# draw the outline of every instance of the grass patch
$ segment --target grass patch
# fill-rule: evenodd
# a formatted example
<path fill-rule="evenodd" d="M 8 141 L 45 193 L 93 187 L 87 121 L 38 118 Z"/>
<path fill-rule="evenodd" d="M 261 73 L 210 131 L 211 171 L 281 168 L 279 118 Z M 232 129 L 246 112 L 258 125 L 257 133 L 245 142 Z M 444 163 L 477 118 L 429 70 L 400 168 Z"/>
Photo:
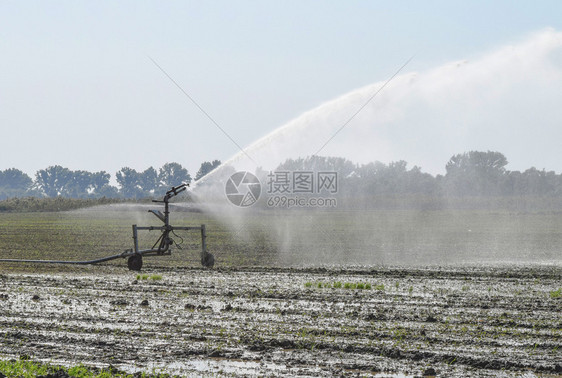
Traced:
<path fill-rule="evenodd" d="M 320 289 L 324 288 L 331 289 L 329 288 L 338 289 L 342 289 L 340 288 L 351 290 L 369 290 L 373 287 L 370 283 L 362 282 L 355 283 L 351 282 L 347 282 L 343 283 L 341 281 L 329 282 L 324 282 L 320 281 L 314 282 L 310 281 L 304 283 L 304 287 L 309 288 L 316 288 Z M 378 285 L 374 287 L 378 290 L 384 290 L 384 285 Z M 382 287 L 382 289 L 379 288 Z"/>
<path fill-rule="evenodd" d="M 554 291 L 550 291 L 550 297 L 553 299 L 562 297 L 562 288 L 557 289 L 559 290 Z"/>
<path fill-rule="evenodd" d="M 63 372 L 72 377 L 83 378 L 111 378 L 115 377 L 126 378 L 131 378 L 139 375 L 134 375 L 123 372 L 111 367 L 100 369 L 86 366 L 81 364 L 70 367 L 66 367 L 31 361 L 28 356 L 21 356 L 19 360 L 12 359 L 10 360 L 0 360 L 0 373 L 6 377 L 33 378 L 39 376 L 57 376 Z M 159 378 L 172 377 L 167 374 L 153 374 L 141 373 L 139 377 L 154 378 Z"/>
<path fill-rule="evenodd" d="M 27 360 L 24 356 L 23 359 L 17 360 L 4 361 L 0 361 L 0 372 L 8 377 L 35 377 L 39 375 L 46 375 L 50 373 L 53 373 L 58 370 L 56 367 L 50 367 Z"/>
<path fill-rule="evenodd" d="M 154 274 L 155 275 L 141 274 L 137 274 L 136 279 L 137 280 L 146 280 L 151 279 L 149 280 L 158 281 L 163 279 L 162 275 L 158 275 Z"/>

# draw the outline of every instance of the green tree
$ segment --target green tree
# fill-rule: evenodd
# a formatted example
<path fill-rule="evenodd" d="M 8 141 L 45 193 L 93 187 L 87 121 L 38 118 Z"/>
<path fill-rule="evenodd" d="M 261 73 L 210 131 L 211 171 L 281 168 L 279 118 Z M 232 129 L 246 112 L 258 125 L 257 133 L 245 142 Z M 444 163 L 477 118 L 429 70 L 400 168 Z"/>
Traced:
<path fill-rule="evenodd" d="M 109 188 L 109 182 L 110 176 L 107 172 L 103 171 L 92 173 L 87 171 L 81 170 L 72 171 L 66 168 L 59 166 L 53 166 L 46 169 L 38 171 L 36 175 L 35 187 L 49 197 L 63 196 L 73 198 L 82 198 L 99 197 L 105 194 L 115 193 L 116 188 Z"/>
<path fill-rule="evenodd" d="M 69 171 L 68 178 L 61 191 L 60 195 L 67 197 L 76 198 L 84 198 L 88 197 L 91 189 L 93 189 L 92 182 L 92 173 L 82 170 L 75 171 Z"/>
<path fill-rule="evenodd" d="M 148 196 L 154 193 L 158 189 L 159 185 L 159 181 L 158 172 L 152 167 L 148 167 L 146 170 L 139 174 L 139 185 L 144 193 Z"/>
<path fill-rule="evenodd" d="M 304 158 L 292 159 L 288 159 L 277 167 L 276 171 L 312 171 L 316 172 L 323 171 L 331 171 L 338 172 L 339 178 L 341 179 L 348 176 L 356 170 L 356 164 L 351 161 L 344 158 L 338 157 L 311 156 Z"/>
<path fill-rule="evenodd" d="M 70 170 L 59 165 L 55 165 L 39 171 L 36 173 L 35 186 L 48 197 L 56 197 L 62 194 L 71 176 L 71 172 Z"/>
<path fill-rule="evenodd" d="M 415 166 L 409 170 L 407 168 L 407 161 L 402 161 L 392 162 L 387 165 L 379 161 L 363 165 L 357 168 L 350 180 L 353 180 L 353 187 L 357 187 L 359 193 L 382 194 L 388 195 L 401 194 L 434 194 L 437 189 L 437 184 L 435 178 L 427 173 L 423 173 L 419 167 Z"/>
<path fill-rule="evenodd" d="M 215 160 L 211 162 L 204 161 L 201 165 L 197 173 L 196 172 L 195 181 L 196 181 L 200 179 L 209 173 L 216 168 L 221 165 L 221 161 L 219 160 Z"/>
<path fill-rule="evenodd" d="M 13 168 L 0 171 L 0 199 L 16 196 L 24 195 L 27 191 L 31 189 L 33 182 L 31 178 L 26 174 L 20 170 Z"/>
<path fill-rule="evenodd" d="M 174 163 L 167 163 L 159 169 L 159 173 L 158 178 L 160 183 L 160 187 L 164 189 L 180 185 L 183 183 L 189 184 L 191 181 L 191 177 L 187 169 L 183 168 L 179 163 L 172 162 Z"/>
<path fill-rule="evenodd" d="M 527 195 L 540 196 L 560 194 L 561 189 L 559 185 L 560 181 L 558 177 L 554 171 L 539 170 L 534 167 L 532 167 L 521 173 L 519 186 L 521 189 L 521 193 L 516 193 Z"/>
<path fill-rule="evenodd" d="M 113 198 L 117 198 L 121 197 L 119 191 L 115 186 L 109 185 L 105 185 L 95 190 L 94 196 L 99 198 L 100 197 Z"/>
<path fill-rule="evenodd" d="M 461 196 L 470 195 L 497 195 L 501 194 L 503 182 L 506 178 L 506 172 L 505 167 L 508 163 L 506 158 L 502 153 L 490 151 L 485 152 L 471 151 L 466 153 L 454 155 L 449 161 L 446 166 L 445 184 L 447 193 Z"/>
<path fill-rule="evenodd" d="M 91 188 L 93 189 L 92 193 L 91 193 L 93 197 L 104 197 L 113 198 L 118 197 L 118 192 L 117 188 L 109 185 L 110 178 L 110 174 L 105 171 L 96 172 L 91 175 Z"/>
<path fill-rule="evenodd" d="M 140 185 L 140 174 L 134 169 L 127 167 L 125 167 L 116 173 L 116 179 L 120 187 L 120 193 L 126 198 L 139 198 L 143 195 L 143 191 Z"/>

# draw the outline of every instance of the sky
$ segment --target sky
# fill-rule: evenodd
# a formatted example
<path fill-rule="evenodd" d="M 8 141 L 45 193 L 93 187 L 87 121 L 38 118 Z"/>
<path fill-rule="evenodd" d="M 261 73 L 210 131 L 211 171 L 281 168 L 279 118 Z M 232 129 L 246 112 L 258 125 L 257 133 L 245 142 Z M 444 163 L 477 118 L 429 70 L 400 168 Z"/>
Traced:
<path fill-rule="evenodd" d="M 19 168 L 34 178 L 35 172 L 56 164 L 75 170 L 116 172 L 124 166 L 139 170 L 179 162 L 194 176 L 202 161 L 227 160 L 240 150 L 214 123 L 218 124 L 239 146 L 246 147 L 304 113 L 362 87 L 367 89 L 366 96 L 388 79 L 413 55 L 414 59 L 400 72 L 405 76 L 421 73 L 423 87 L 412 89 L 430 99 L 432 85 L 451 62 L 476 62 L 467 73 L 476 72 L 480 63 L 511 46 L 534 42 L 533 36 L 546 30 L 555 35 L 562 30 L 562 1 L 250 1 L 0 1 L 0 169 Z M 523 64 L 508 77 L 525 76 L 530 80 L 507 87 L 536 99 L 537 112 L 512 112 L 520 107 L 518 97 L 496 98 L 489 123 L 504 125 L 489 136 L 480 119 L 470 123 L 454 144 L 442 135 L 451 136 L 455 125 L 445 122 L 452 115 L 427 114 L 418 101 L 408 101 L 400 117 L 409 122 L 423 116 L 415 138 L 433 135 L 418 146 L 406 128 L 398 127 L 368 136 L 385 139 L 379 156 L 375 150 L 357 160 L 405 160 L 432 173 L 442 173 L 453 146 L 455 154 L 479 148 L 506 152 L 510 170 L 523 170 L 532 166 L 562 172 L 562 153 L 555 142 L 562 137 L 562 127 L 556 127 L 560 114 L 554 108 L 560 92 L 548 86 L 551 79 L 526 70 Z M 345 157 L 350 145 L 358 150 L 368 150 L 360 127 L 351 122 L 326 152 Z M 211 121 L 151 60 L 155 61 L 215 122 Z M 376 121 L 381 115 L 373 111 L 362 114 Z M 561 69 L 562 62 L 559 56 L 548 61 Z M 338 139 L 349 142 L 343 150 L 336 149 Z M 510 60 L 493 72 L 500 73 L 511 64 Z M 537 124 L 550 119 L 548 127 L 537 129 Z M 382 109 L 384 103 L 375 98 L 372 105 Z M 542 63 L 528 66 L 534 69 L 550 66 Z M 517 131 L 505 126 L 517 120 Z M 311 133 L 306 140 L 320 144 Z M 480 92 L 490 92 L 483 83 Z M 357 109 L 350 107 L 349 116 Z"/>

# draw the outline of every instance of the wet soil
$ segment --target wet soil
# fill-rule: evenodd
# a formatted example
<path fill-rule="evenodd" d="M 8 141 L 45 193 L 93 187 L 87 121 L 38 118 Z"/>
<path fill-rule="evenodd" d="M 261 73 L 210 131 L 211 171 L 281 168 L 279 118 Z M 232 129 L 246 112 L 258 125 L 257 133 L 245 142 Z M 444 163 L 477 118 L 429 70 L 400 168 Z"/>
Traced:
<path fill-rule="evenodd" d="M 28 355 L 34 360 L 69 365 L 81 363 L 101 367 L 111 365 L 125 371 L 158 371 L 181 375 L 194 374 L 292 376 L 358 375 L 365 376 L 413 376 L 432 375 L 452 377 L 476 376 L 562 376 L 562 299 L 554 293 L 562 286 L 562 268 L 557 266 L 447 267 L 408 268 L 392 267 L 345 269 L 241 268 L 208 270 L 153 267 L 138 274 L 120 266 L 80 266 L 52 273 L 14 273 L 0 267 L 0 354 L 4 359 Z"/>

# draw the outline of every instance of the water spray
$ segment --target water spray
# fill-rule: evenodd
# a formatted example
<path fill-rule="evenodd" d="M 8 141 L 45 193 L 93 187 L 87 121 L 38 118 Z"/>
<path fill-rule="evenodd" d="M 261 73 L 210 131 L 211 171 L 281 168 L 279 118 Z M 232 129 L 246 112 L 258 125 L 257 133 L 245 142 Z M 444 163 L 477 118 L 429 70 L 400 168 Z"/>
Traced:
<path fill-rule="evenodd" d="M 199 226 L 186 226 L 182 227 L 172 226 L 170 222 L 169 200 L 187 189 L 188 184 L 182 184 L 167 191 L 162 200 L 152 200 L 152 202 L 164 204 L 164 214 L 159 210 L 148 210 L 154 215 L 164 224 L 160 226 L 142 226 L 132 225 L 134 245 L 132 249 L 126 250 L 122 253 L 93 260 L 77 261 L 51 260 L 31 260 L 9 259 L 0 259 L 0 262 L 35 263 L 56 264 L 66 264 L 83 265 L 96 264 L 121 258 L 127 258 L 127 265 L 130 270 L 141 271 L 144 256 L 158 256 L 171 255 L 172 252 L 171 247 L 174 243 L 171 235 L 177 236 L 175 231 L 190 231 L 195 230 L 201 232 L 201 264 L 205 267 L 212 268 L 214 265 L 214 256 L 207 251 L 206 240 L 206 227 L 204 223 Z M 139 249 L 138 234 L 138 230 L 143 230 L 152 231 L 156 230 L 160 231 L 160 235 L 151 248 L 145 249 Z M 182 248 L 176 244 L 180 250 Z"/>
<path fill-rule="evenodd" d="M 364 104 L 347 119 L 340 128 L 338 128 L 334 134 L 312 155 L 317 156 L 326 146 L 328 144 L 364 109 L 393 79 L 406 67 L 415 56 L 416 55 L 412 55 L 385 83 L 375 92 L 370 96 Z"/>

